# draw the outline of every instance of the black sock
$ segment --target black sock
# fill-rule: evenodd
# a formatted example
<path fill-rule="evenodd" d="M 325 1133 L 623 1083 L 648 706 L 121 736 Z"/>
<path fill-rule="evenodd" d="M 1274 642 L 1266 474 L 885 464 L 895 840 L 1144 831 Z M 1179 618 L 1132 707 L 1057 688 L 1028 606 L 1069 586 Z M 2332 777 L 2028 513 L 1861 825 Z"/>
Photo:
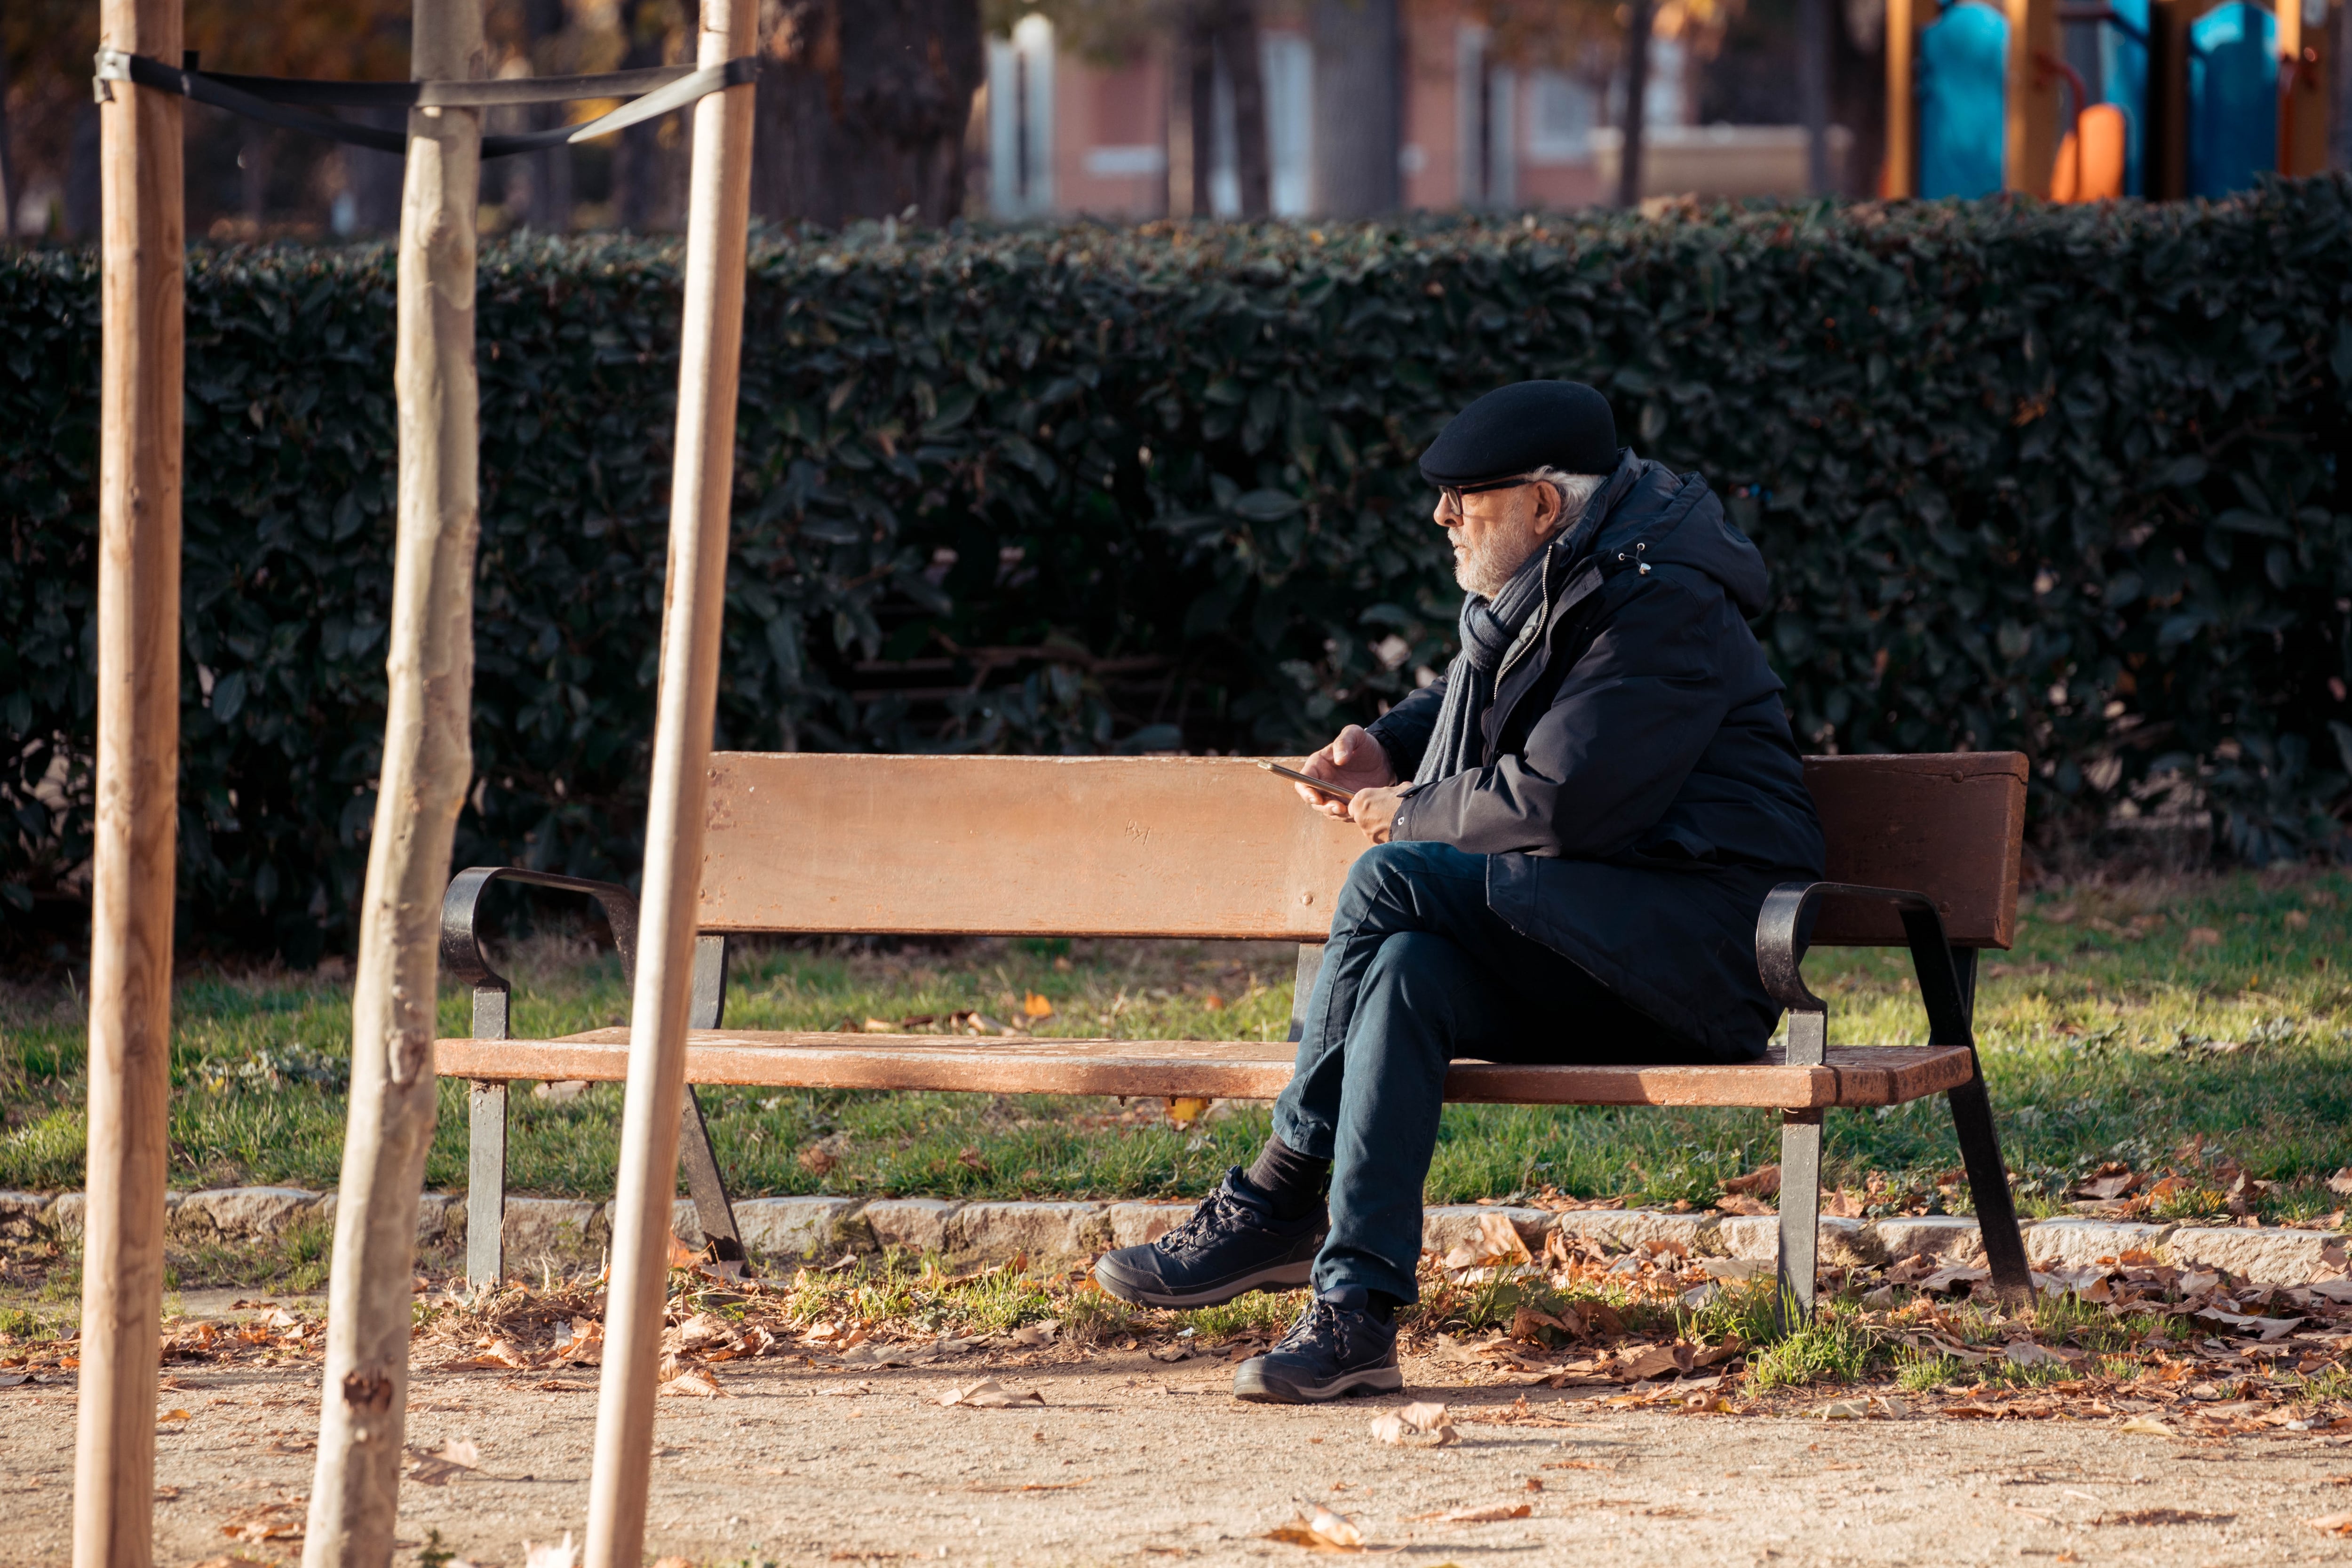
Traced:
<path fill-rule="evenodd" d="M 1270 1199 L 1276 1218 L 1286 1221 L 1298 1220 L 1319 1210 L 1325 1204 L 1324 1188 L 1330 1163 L 1293 1151 L 1276 1135 L 1270 1135 L 1265 1146 L 1244 1175 L 1250 1184 Z"/>

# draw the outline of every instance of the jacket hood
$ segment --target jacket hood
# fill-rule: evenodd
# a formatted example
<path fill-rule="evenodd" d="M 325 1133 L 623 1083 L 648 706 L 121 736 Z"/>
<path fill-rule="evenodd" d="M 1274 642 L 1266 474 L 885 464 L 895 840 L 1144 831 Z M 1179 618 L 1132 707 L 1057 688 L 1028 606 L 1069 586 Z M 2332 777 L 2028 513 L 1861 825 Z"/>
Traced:
<path fill-rule="evenodd" d="M 1698 473 L 1677 476 L 1662 464 L 1641 458 L 1623 448 L 1617 466 L 1577 526 L 1596 531 L 1589 552 L 1607 564 L 1616 556 L 1655 566 L 1672 565 L 1700 571 L 1717 581 L 1744 616 L 1754 617 L 1769 605 L 1769 573 L 1759 550 L 1728 519 L 1719 500 Z"/>

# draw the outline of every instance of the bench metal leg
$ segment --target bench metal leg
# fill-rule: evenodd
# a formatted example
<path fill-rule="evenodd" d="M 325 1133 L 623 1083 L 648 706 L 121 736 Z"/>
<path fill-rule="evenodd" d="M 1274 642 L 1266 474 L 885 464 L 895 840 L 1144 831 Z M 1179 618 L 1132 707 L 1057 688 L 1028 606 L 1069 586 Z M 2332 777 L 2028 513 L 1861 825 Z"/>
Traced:
<path fill-rule="evenodd" d="M 736 1226 L 730 1199 L 694 1088 L 688 1084 L 682 1109 L 681 1161 L 706 1245 L 719 1263 L 743 1263 L 747 1257 Z"/>
<path fill-rule="evenodd" d="M 1783 1110 L 1779 1210 L 1779 1289 L 1775 1319 L 1783 1333 L 1811 1320 L 1815 1303 L 1819 1228 L 1821 1162 L 1824 1111 L 1819 1109 Z"/>
<path fill-rule="evenodd" d="M 719 1263 L 743 1263 L 747 1259 L 722 1175 L 693 1084 L 688 1084 L 681 1113 L 680 1158 L 706 1244 Z M 713 1029 L 722 1026 L 727 962 L 727 938 L 722 934 L 698 935 L 691 984 L 690 1028 Z"/>
<path fill-rule="evenodd" d="M 2032 1298 L 2032 1278 L 1979 1062 L 1970 1081 L 1948 1091 L 1948 1101 L 1996 1295 L 2013 1309 L 2030 1305 Z M 1973 949 L 1954 953 L 1963 1006 L 1969 1019 L 1972 1059 L 1973 1013 L 1978 954 Z"/>
<path fill-rule="evenodd" d="M 1818 1108 L 1786 1109 L 1782 1114 L 1782 1147 L 1779 1204 L 1779 1290 L 1776 1301 L 1776 1322 L 1784 1333 L 1811 1318 L 1816 1292 L 1822 1142 L 1824 1111 Z M 1826 1011 L 1793 1006 L 1789 1012 L 1784 1059 L 1791 1067 L 1819 1066 L 1825 1060 Z"/>
<path fill-rule="evenodd" d="M 1302 1037 L 1306 1012 L 1318 979 L 1327 949 L 1326 942 L 1299 943 L 1297 951 L 1293 1005 L 1287 1039 L 1295 1043 Z"/>
<path fill-rule="evenodd" d="M 469 1153 L 467 1211 L 467 1279 L 475 1287 L 496 1287 L 503 1274 L 502 1226 L 505 1192 L 508 1086 L 505 1082 L 473 1080 L 469 1091 Z"/>

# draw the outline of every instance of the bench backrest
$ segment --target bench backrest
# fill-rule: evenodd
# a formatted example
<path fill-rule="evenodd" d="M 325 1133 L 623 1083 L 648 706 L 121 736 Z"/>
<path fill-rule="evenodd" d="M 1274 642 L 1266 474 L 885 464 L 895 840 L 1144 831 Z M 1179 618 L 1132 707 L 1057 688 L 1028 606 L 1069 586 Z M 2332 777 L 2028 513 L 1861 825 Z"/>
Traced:
<path fill-rule="evenodd" d="M 1287 784 L 1240 758 L 974 757 L 716 753 L 698 923 L 710 931 L 1230 938 L 1320 941 L 1328 932 L 1333 900 L 1364 840 L 1357 829 L 1305 809 Z M 1937 900 L 1953 941 L 1968 946 L 2009 946 L 2013 925 L 2026 764 L 2016 752 L 1808 759 L 1806 773 L 1828 832 L 1831 879 L 1925 890 Z M 1833 907 L 1822 913 L 1815 944 L 1900 944 L 1899 924 Z"/>

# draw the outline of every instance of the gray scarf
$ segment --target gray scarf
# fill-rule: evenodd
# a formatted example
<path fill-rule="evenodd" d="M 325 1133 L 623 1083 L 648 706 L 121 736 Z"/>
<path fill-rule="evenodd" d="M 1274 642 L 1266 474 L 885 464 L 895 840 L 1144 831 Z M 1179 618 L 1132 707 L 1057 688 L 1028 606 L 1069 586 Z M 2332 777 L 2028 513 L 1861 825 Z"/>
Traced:
<path fill-rule="evenodd" d="M 1492 600 L 1475 594 L 1466 595 L 1458 623 L 1461 650 L 1449 667 L 1440 712 L 1414 777 L 1416 787 L 1483 765 L 1483 740 L 1478 724 L 1495 696 L 1502 674 L 1538 637 L 1549 616 L 1554 562 L 1564 568 L 1578 559 L 1589 545 L 1615 487 L 1613 474 L 1591 498 L 1575 523 L 1559 531 L 1546 547 L 1536 552 L 1514 574 Z"/>

